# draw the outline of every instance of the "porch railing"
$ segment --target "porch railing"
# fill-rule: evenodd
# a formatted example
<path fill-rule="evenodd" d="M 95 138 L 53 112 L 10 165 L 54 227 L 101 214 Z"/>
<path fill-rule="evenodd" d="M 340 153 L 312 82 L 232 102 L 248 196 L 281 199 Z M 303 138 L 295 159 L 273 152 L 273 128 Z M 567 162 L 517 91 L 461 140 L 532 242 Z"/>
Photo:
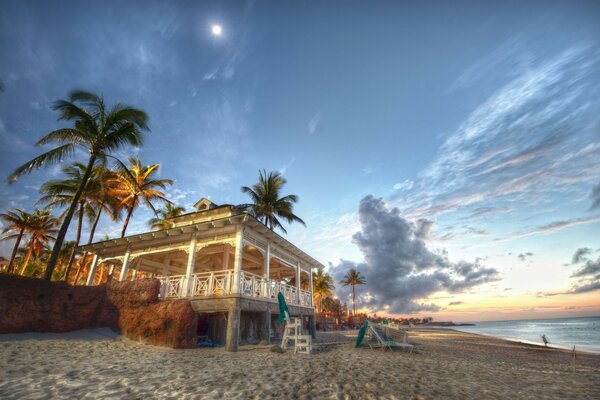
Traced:
<path fill-rule="evenodd" d="M 183 275 L 159 277 L 161 283 L 160 298 L 204 297 L 234 294 L 235 288 L 235 277 L 234 270 L 224 270 L 222 271 L 205 272 L 193 274 L 189 280 Z M 303 290 L 297 293 L 296 288 L 283 282 L 271 280 L 259 275 L 245 271 L 241 271 L 238 284 L 239 293 L 243 296 L 277 301 L 277 294 L 281 291 L 288 304 L 312 307 L 312 297 L 309 291 Z"/>

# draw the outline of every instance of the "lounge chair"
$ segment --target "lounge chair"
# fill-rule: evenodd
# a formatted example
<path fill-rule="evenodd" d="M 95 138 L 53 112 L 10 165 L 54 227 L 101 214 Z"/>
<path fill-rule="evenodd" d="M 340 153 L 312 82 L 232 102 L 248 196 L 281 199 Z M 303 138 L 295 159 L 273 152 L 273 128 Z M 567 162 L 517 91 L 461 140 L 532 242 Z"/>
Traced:
<path fill-rule="evenodd" d="M 407 349 L 411 354 L 414 348 L 415 347 L 407 342 L 407 334 L 399 331 L 395 336 L 400 341 L 396 341 L 392 336 L 387 336 L 382 327 L 377 324 L 369 324 L 367 330 L 367 331 L 371 338 L 375 340 L 376 344 L 377 344 L 383 348 L 384 352 L 388 347 L 391 351 L 395 346 L 396 348 Z M 368 344 L 373 349 L 372 341 L 374 340 L 369 340 Z M 402 337 L 396 335 L 401 333 Z"/>

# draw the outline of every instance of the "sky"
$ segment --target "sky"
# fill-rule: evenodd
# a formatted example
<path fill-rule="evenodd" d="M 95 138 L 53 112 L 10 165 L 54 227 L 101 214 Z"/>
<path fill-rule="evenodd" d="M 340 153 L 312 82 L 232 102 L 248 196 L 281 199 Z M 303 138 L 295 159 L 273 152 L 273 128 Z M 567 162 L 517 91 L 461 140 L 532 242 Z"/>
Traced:
<path fill-rule="evenodd" d="M 471 321 L 600 315 L 600 5 L 596 2 L 471 2 L 161 1 L 59 1 L 3 1 L 0 22 L 0 77 L 6 89 L 0 95 L 0 172 L 5 178 L 18 166 L 45 150 L 33 145 L 43 134 L 65 125 L 51 108 L 52 101 L 67 98 L 71 90 L 82 89 L 102 94 L 107 103 L 122 102 L 141 108 L 150 115 L 150 129 L 143 147 L 122 149 L 117 157 L 139 156 L 145 164 L 160 163 L 160 176 L 175 180 L 167 196 L 189 210 L 200 197 L 208 197 L 218 204 L 248 202 L 240 187 L 256 182 L 259 169 L 280 171 L 288 181 L 283 192 L 300 196 L 295 211 L 308 225 L 289 225 L 287 238 L 325 265 L 338 283 L 349 268 L 355 267 L 367 278 L 367 284 L 357 288 L 358 308 L 391 316 L 431 316 L 436 320 Z M 60 166 L 34 172 L 11 185 L 0 185 L 0 212 L 15 208 L 34 209 L 42 182 L 60 177 Z M 138 209 L 127 233 L 145 232 L 151 211 Z M 98 235 L 118 236 L 121 226 L 102 220 Z M 337 296 L 351 304 L 350 289 L 337 284 Z M 11 243 L 2 243 L 0 252 L 8 257 Z M 223 28 L 220 37 L 210 33 L 216 23 Z"/>

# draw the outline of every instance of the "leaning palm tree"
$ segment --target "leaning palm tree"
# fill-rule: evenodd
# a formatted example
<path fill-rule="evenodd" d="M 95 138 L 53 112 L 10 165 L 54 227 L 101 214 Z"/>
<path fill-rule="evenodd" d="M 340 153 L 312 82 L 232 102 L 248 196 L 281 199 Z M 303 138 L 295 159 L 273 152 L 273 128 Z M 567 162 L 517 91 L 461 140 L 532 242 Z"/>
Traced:
<path fill-rule="evenodd" d="M 13 271 L 15 258 L 17 254 L 21 240 L 28 231 L 32 224 L 32 214 L 26 212 L 20 209 L 15 209 L 15 211 L 9 211 L 4 214 L 0 214 L 0 219 L 1 219 L 9 224 L 3 229 L 3 233 L 17 232 L 3 237 L 0 240 L 4 241 L 7 240 L 15 240 L 15 242 L 9 263 L 7 269 L 7 273 L 12 273 Z"/>
<path fill-rule="evenodd" d="M 266 170 L 259 171 L 259 181 L 251 187 L 241 186 L 241 191 L 249 195 L 253 203 L 242 205 L 242 207 L 247 207 L 254 216 L 272 230 L 279 227 L 284 233 L 287 233 L 278 218 L 282 218 L 289 223 L 298 222 L 305 226 L 305 222 L 293 213 L 293 206 L 298 200 L 297 195 L 288 195 L 280 198 L 280 192 L 284 184 L 287 182 L 279 172 L 269 172 L 267 175 Z"/>
<path fill-rule="evenodd" d="M 53 217 L 50 211 L 46 209 L 36 209 L 32 215 L 32 222 L 28 230 L 30 234 L 30 238 L 28 242 L 28 251 L 23 262 L 20 275 L 23 275 L 28 265 L 31 256 L 40 257 L 46 246 L 51 240 L 55 240 L 55 236 L 59 222 L 57 218 Z"/>
<path fill-rule="evenodd" d="M 37 203 L 47 203 L 51 206 L 65 206 L 70 205 L 81 184 L 83 178 L 86 174 L 86 165 L 77 161 L 76 163 L 63 167 L 62 172 L 66 175 L 66 179 L 55 180 L 51 180 L 43 184 L 40 189 L 42 196 Z M 89 215 L 94 212 L 91 204 L 98 185 L 103 184 L 97 179 L 98 171 L 92 171 L 82 192 L 78 202 L 77 219 L 77 225 L 75 245 L 71 247 L 71 256 L 66 266 L 65 275 L 66 280 L 72 266 L 75 256 L 75 248 L 79 245 L 82 231 L 84 216 Z M 103 166 L 96 166 L 93 170 L 104 170 Z"/>
<path fill-rule="evenodd" d="M 335 288 L 334 284 L 334 280 L 326 271 L 325 273 L 324 267 L 321 266 L 317 268 L 317 270 L 312 272 L 313 288 L 313 294 L 316 298 L 316 302 L 315 302 L 318 306 L 318 311 L 321 312 L 323 311 L 323 302 L 325 298 L 332 296 L 332 293 Z"/>
<path fill-rule="evenodd" d="M 59 111 L 59 120 L 72 121 L 74 126 L 51 131 L 37 142 L 38 146 L 59 142 L 59 146 L 40 155 L 24 164 L 15 170 L 7 180 L 14 183 L 18 177 L 33 170 L 59 163 L 66 157 L 71 155 L 79 148 L 83 148 L 89 157 L 81 184 L 74 196 L 65 216 L 56 240 L 44 275 L 45 279 L 50 280 L 58 258 L 65 236 L 82 194 L 93 169 L 97 162 L 106 163 L 108 157 L 115 158 L 109 154 L 128 144 L 132 146 L 141 146 L 143 139 L 143 132 L 149 130 L 147 124 L 148 118 L 145 112 L 135 108 L 118 103 L 107 110 L 102 97 L 83 91 L 75 91 L 70 94 L 69 100 L 58 100 L 53 105 L 53 109 Z M 123 164 L 118 159 L 117 164 Z"/>
<path fill-rule="evenodd" d="M 170 219 L 181 215 L 185 212 L 185 208 L 180 206 L 175 205 L 171 203 L 166 203 L 165 208 L 157 210 L 157 216 L 153 218 L 148 221 L 148 225 L 153 229 L 162 230 L 172 228 L 173 224 Z"/>
<path fill-rule="evenodd" d="M 353 297 L 353 316 L 356 315 L 355 294 L 355 285 L 362 285 L 366 284 L 366 280 L 364 276 L 361 276 L 360 272 L 353 268 L 346 273 L 344 279 L 340 283 L 344 286 L 352 285 Z"/>
<path fill-rule="evenodd" d="M 130 168 L 126 171 L 122 171 L 114 178 L 109 180 L 108 184 L 113 195 L 120 199 L 118 208 L 126 210 L 126 216 L 122 230 L 121 237 L 125 236 L 127 227 L 133 212 L 142 202 L 156 213 L 153 202 L 158 201 L 169 203 L 171 202 L 163 196 L 166 196 L 159 188 L 163 190 L 174 182 L 170 179 L 152 179 L 152 175 L 158 171 L 160 165 L 158 164 L 143 166 L 139 158 L 129 157 Z"/>

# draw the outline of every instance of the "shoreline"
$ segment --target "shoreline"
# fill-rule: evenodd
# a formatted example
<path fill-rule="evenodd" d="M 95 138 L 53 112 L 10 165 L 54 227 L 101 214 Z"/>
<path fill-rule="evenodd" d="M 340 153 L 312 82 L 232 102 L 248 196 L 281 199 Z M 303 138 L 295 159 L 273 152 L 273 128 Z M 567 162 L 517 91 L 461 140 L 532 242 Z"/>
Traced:
<path fill-rule="evenodd" d="M 563 345 L 550 343 L 546 346 L 544 344 L 526 340 L 515 338 L 498 336 L 485 333 L 463 331 L 454 327 L 442 327 L 438 328 L 432 327 L 427 327 L 423 329 L 428 329 L 430 328 L 435 330 L 439 329 L 441 330 L 445 329 L 458 332 L 487 337 L 510 342 L 519 343 L 525 345 L 556 350 L 572 353 L 572 347 Z M 597 350 L 583 346 L 584 347 L 577 347 L 580 345 L 576 345 L 576 354 L 587 354 L 600 356 L 600 349 Z M 421 329 L 416 327 L 412 329 Z"/>

